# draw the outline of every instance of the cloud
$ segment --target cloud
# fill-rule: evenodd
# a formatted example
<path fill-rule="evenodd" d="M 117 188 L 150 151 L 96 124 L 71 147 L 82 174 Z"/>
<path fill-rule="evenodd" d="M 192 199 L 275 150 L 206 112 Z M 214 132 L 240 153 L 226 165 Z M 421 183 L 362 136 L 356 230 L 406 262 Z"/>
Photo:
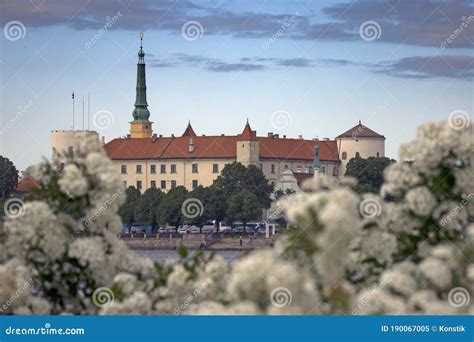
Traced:
<path fill-rule="evenodd" d="M 470 80 L 474 78 L 474 57 L 470 56 L 439 55 L 437 56 L 419 56 L 403 58 L 395 61 L 380 63 L 374 67 L 375 72 L 387 74 L 393 76 L 407 78 L 417 78 L 421 79 L 438 77 L 462 79 Z"/>
<path fill-rule="evenodd" d="M 451 55 L 417 56 L 409 57 L 377 63 L 366 63 L 356 62 L 344 59 L 315 58 L 317 59 L 302 58 L 244 57 L 237 61 L 227 61 L 220 59 L 206 56 L 177 53 L 169 56 L 165 59 L 154 58 L 147 62 L 152 67 L 162 68 L 169 67 L 195 67 L 212 72 L 226 72 L 243 71 L 247 72 L 269 70 L 275 70 L 283 68 L 342 67 L 361 67 L 373 72 L 396 77 L 422 79 L 440 77 L 458 79 L 472 79 L 474 75 L 474 57 L 465 55 Z"/>
<path fill-rule="evenodd" d="M 307 7 L 299 12 L 286 11 L 282 13 L 259 11 L 241 11 L 238 5 L 224 5 L 220 2 L 162 1 L 143 0 L 95 1 L 50 0 L 46 1 L 15 0 L 1 3 L 2 21 L 19 20 L 28 27 L 63 25 L 79 30 L 103 28 L 107 16 L 112 16 L 120 11 L 123 16 L 111 29 L 130 30 L 160 30 L 180 34 L 182 25 L 189 20 L 196 20 L 203 26 L 205 35 L 226 35 L 239 38 L 270 39 L 276 36 L 281 39 L 336 41 L 357 41 L 364 42 L 359 35 L 359 26 L 368 20 L 377 22 L 381 28 L 381 35 L 374 43 L 398 43 L 421 46 L 437 47 L 454 33 L 456 38 L 446 47 L 451 48 L 470 48 L 474 41 L 474 3 L 470 0 L 421 1 L 405 0 L 357 0 L 345 3 L 331 4 L 322 9 L 322 14 L 327 17 L 323 20 Z M 295 3 L 295 10 L 302 7 Z"/>

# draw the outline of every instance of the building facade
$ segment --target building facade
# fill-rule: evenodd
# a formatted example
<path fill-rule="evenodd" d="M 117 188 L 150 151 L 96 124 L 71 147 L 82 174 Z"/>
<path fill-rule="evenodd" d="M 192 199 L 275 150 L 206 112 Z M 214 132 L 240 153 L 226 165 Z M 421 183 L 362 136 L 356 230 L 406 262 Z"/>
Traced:
<path fill-rule="evenodd" d="M 124 138 L 113 139 L 104 146 L 108 156 L 112 159 L 126 186 L 134 186 L 142 191 L 154 186 L 166 191 L 177 186 L 185 186 L 189 191 L 200 185 L 207 186 L 212 184 L 226 164 L 237 162 L 247 165 L 252 164 L 260 168 L 270 183 L 276 184 L 285 171 L 312 174 L 315 167 L 321 172 L 337 177 L 344 174 L 347 161 L 358 153 L 361 157 L 374 156 L 384 156 L 384 137 L 365 127 L 361 123 L 334 139 L 319 139 L 288 138 L 271 132 L 264 136 L 259 136 L 252 130 L 248 120 L 240 134 L 232 135 L 221 135 L 215 136 L 197 135 L 189 122 L 182 135 L 165 137 L 153 133 L 146 97 L 145 55 L 141 43 L 138 55 L 136 95 L 135 107 L 132 113 L 133 119 L 130 123 L 130 133 Z"/>

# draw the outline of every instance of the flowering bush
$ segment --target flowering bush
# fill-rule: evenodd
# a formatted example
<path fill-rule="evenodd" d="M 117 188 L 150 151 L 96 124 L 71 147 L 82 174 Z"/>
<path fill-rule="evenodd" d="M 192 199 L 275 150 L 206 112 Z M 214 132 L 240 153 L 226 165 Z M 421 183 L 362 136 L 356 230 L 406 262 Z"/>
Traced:
<path fill-rule="evenodd" d="M 31 172 L 41 184 L 24 206 L 24 214 L 7 219 L 0 235 L 0 309 L 3 314 L 410 314 L 474 314 L 474 305 L 469 298 L 474 291 L 474 208 L 473 155 L 471 126 L 461 129 L 452 127 L 447 123 L 421 125 L 416 140 L 401 147 L 399 162 L 391 165 L 385 170 L 385 182 L 379 195 L 369 194 L 359 195 L 352 190 L 355 185 L 354 179 L 335 179 L 320 174 L 304 184 L 303 191 L 281 202 L 290 226 L 289 232 L 278 239 L 273 249 L 253 252 L 230 265 L 219 256 L 199 253 L 190 256 L 182 249 L 180 261 L 157 264 L 130 251 L 117 235 L 122 225 L 117 212 L 124 201 L 124 189 L 120 179 L 97 141 L 86 137 L 81 138 L 74 153 L 62 155 L 51 163 L 43 162 Z"/>

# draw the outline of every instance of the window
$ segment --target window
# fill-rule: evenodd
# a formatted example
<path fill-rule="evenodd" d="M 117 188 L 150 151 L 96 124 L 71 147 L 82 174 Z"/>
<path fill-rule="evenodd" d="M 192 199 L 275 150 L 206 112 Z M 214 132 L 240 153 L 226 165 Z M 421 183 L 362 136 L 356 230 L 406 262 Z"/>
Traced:
<path fill-rule="evenodd" d="M 213 173 L 219 173 L 219 169 L 218 164 L 213 164 Z"/>
<path fill-rule="evenodd" d="M 151 165 L 150 168 L 150 173 L 152 174 L 156 174 L 156 165 Z"/>
<path fill-rule="evenodd" d="M 376 154 L 376 157 L 379 157 L 380 155 L 378 151 Z"/>
<path fill-rule="evenodd" d="M 166 172 L 166 165 L 161 165 L 160 168 L 160 173 L 165 174 Z"/>
<path fill-rule="evenodd" d="M 142 181 L 137 181 L 136 183 L 138 191 L 139 190 L 143 189 L 142 188 Z"/>
<path fill-rule="evenodd" d="M 61 163 L 60 166 L 60 171 L 63 171 L 64 169 L 64 165 L 65 167 L 64 163 Z"/>
<path fill-rule="evenodd" d="M 198 164 L 192 164 L 192 173 L 198 173 Z"/>
<path fill-rule="evenodd" d="M 125 187 L 126 189 L 127 187 L 127 181 L 123 181 L 123 183 Z"/>
<path fill-rule="evenodd" d="M 150 186 L 151 184 L 151 188 L 156 188 L 156 181 L 152 180 Z"/>
<path fill-rule="evenodd" d="M 284 167 L 285 170 L 288 169 L 288 165 L 286 164 Z"/>
<path fill-rule="evenodd" d="M 193 180 L 192 183 L 192 188 L 194 189 L 198 187 L 198 181 L 197 180 Z"/>
<path fill-rule="evenodd" d="M 321 172 L 324 173 L 325 173 L 325 166 L 322 166 L 321 168 Z"/>
<path fill-rule="evenodd" d="M 161 189 L 166 189 L 166 181 L 162 180 L 161 183 Z"/>
<path fill-rule="evenodd" d="M 259 164 L 259 167 L 262 172 L 263 169 L 263 164 Z"/>
<path fill-rule="evenodd" d="M 342 152 L 342 160 L 346 160 L 347 158 L 347 152 L 343 151 L 345 152 Z"/>
<path fill-rule="evenodd" d="M 177 165 L 173 164 L 171 166 L 171 171 L 170 172 L 172 173 L 176 173 L 176 166 Z"/>
<path fill-rule="evenodd" d="M 275 174 L 275 165 L 273 164 L 271 164 L 271 173 L 274 174 Z"/>
<path fill-rule="evenodd" d="M 302 166 L 297 166 L 296 171 L 299 173 L 303 172 L 302 171 Z"/>
<path fill-rule="evenodd" d="M 127 174 L 127 165 L 121 165 L 121 173 L 123 174 Z"/>
<path fill-rule="evenodd" d="M 53 147 L 53 156 L 56 156 L 57 152 L 56 148 Z"/>
<path fill-rule="evenodd" d="M 356 158 L 360 158 L 360 153 L 358 152 L 356 152 L 355 155 Z"/>
<path fill-rule="evenodd" d="M 171 187 L 172 189 L 176 188 L 176 182 L 177 181 L 173 180 L 171 182 Z"/>
<path fill-rule="evenodd" d="M 137 174 L 141 174 L 142 172 L 142 166 L 140 165 L 136 165 L 136 172 Z"/>
<path fill-rule="evenodd" d="M 333 171 L 333 176 L 337 176 L 337 168 L 338 167 L 334 166 Z"/>

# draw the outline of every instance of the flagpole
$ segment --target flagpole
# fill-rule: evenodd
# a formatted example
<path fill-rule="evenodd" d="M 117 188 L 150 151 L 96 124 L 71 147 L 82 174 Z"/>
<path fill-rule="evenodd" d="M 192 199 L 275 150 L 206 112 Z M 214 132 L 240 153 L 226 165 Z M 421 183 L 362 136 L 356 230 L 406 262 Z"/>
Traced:
<path fill-rule="evenodd" d="M 72 129 L 74 132 L 75 126 L 75 99 L 74 92 L 73 90 L 72 96 L 72 100 L 73 112 Z"/>
<path fill-rule="evenodd" d="M 85 130 L 84 121 L 84 96 L 82 98 L 82 128 L 83 132 Z"/>

